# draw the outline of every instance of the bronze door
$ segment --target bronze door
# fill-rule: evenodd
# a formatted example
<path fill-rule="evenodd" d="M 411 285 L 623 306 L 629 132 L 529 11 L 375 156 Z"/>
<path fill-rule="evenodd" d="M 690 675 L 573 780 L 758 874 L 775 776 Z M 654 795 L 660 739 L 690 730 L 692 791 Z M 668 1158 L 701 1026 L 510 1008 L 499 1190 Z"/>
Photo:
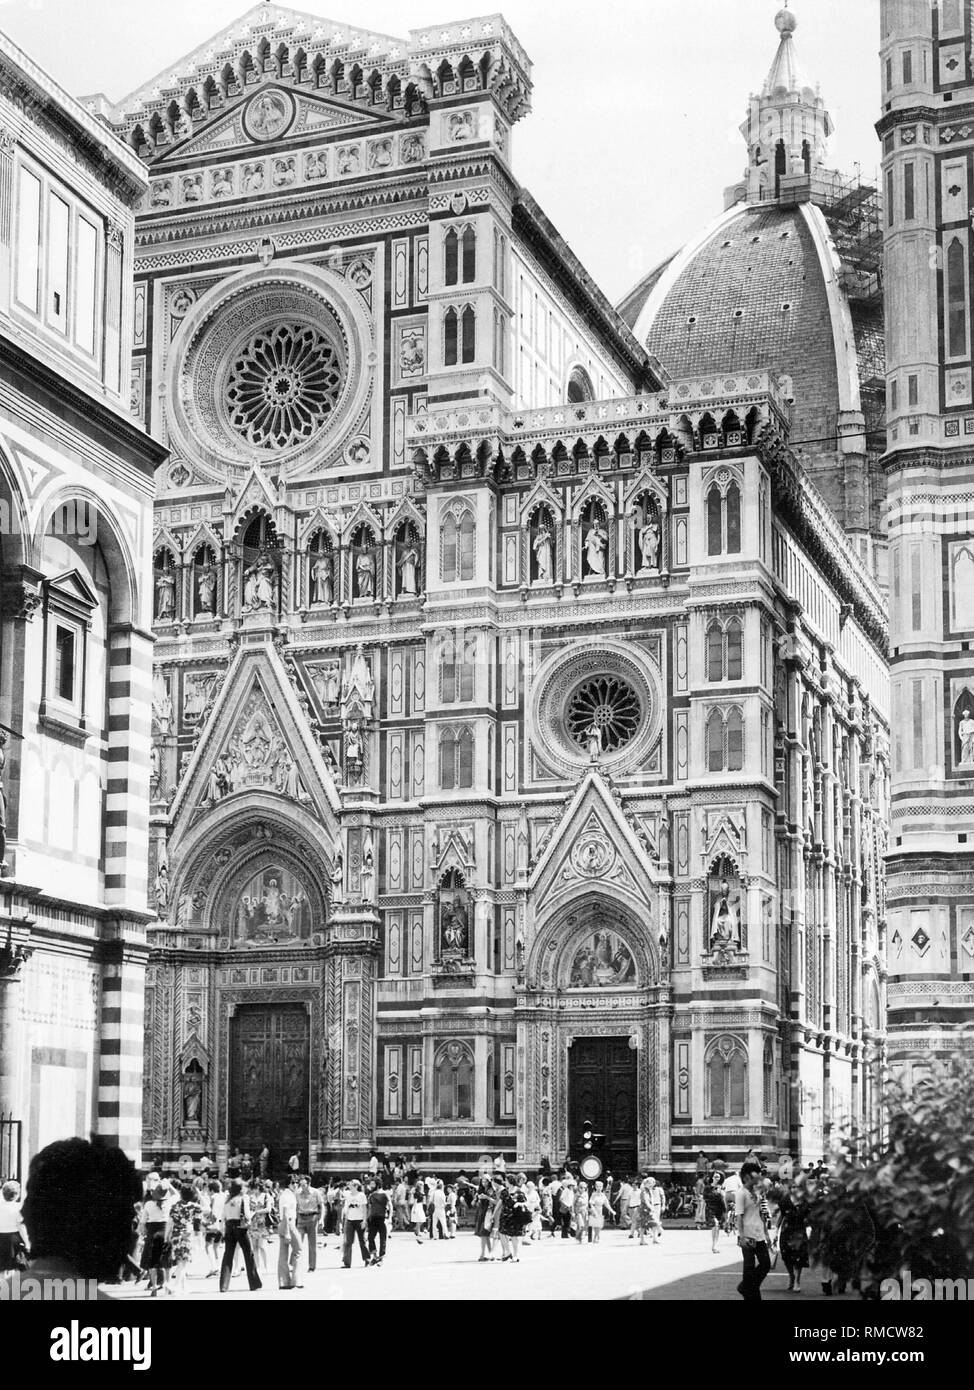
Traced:
<path fill-rule="evenodd" d="M 308 1162 L 309 1122 L 309 1017 L 301 1005 L 283 1005 L 274 1007 L 240 1006 L 232 1018 L 231 1036 L 230 1093 L 228 1141 L 232 1150 L 235 1145 L 256 1158 L 265 1143 L 270 1149 L 274 1171 L 283 1171 L 291 1154 L 298 1153 L 304 1170 Z"/>
<path fill-rule="evenodd" d="M 574 1159 L 582 1157 L 579 1147 L 581 1131 L 585 1122 L 591 1122 L 596 1132 L 605 1136 L 598 1153 L 606 1169 L 617 1175 L 624 1173 L 635 1174 L 637 1167 L 638 1133 L 637 1108 L 637 1052 L 630 1048 L 628 1038 L 575 1038 L 569 1052 L 569 1149 Z"/>

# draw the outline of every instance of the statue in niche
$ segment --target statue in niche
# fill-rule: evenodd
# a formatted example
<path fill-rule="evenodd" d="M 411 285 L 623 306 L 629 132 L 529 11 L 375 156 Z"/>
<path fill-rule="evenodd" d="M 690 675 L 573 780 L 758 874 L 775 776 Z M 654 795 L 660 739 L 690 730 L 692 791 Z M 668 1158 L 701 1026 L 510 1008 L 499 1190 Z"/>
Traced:
<path fill-rule="evenodd" d="M 163 568 L 157 573 L 156 582 L 156 617 L 160 622 L 175 619 L 176 574 L 169 568 Z"/>
<path fill-rule="evenodd" d="M 170 735 L 174 712 L 168 684 L 164 681 L 157 681 L 154 686 L 152 711 L 153 715 L 153 722 L 159 735 L 164 737 Z"/>
<path fill-rule="evenodd" d="M 658 573 L 660 567 L 661 529 L 655 507 L 649 506 L 643 511 L 636 509 L 633 513 L 634 545 L 633 560 L 637 576 L 641 577 Z"/>
<path fill-rule="evenodd" d="M 606 553 L 608 542 L 608 536 L 598 512 L 593 512 L 592 521 L 586 533 L 584 546 L 587 569 L 587 577 L 606 578 Z"/>
<path fill-rule="evenodd" d="M 183 1077 L 183 1121 L 186 1126 L 198 1127 L 201 1123 L 203 1090 L 203 1075 L 198 1063 L 190 1063 Z"/>
<path fill-rule="evenodd" d="M 416 546 L 410 541 L 406 541 L 400 553 L 398 567 L 400 579 L 399 584 L 400 595 L 411 597 L 417 595 L 417 579 L 419 556 Z"/>
<path fill-rule="evenodd" d="M 345 755 L 346 767 L 353 780 L 357 780 L 361 776 L 364 761 L 362 737 L 358 720 L 352 718 L 349 722 L 345 732 Z"/>
<path fill-rule="evenodd" d="M 741 949 L 741 906 L 742 898 L 739 881 L 729 861 L 725 859 L 719 861 L 710 879 L 710 950 L 719 952 Z"/>
<path fill-rule="evenodd" d="M 344 863 L 342 851 L 339 849 L 336 855 L 330 875 L 332 903 L 336 905 L 344 902 Z"/>
<path fill-rule="evenodd" d="M 451 872 L 440 891 L 440 923 L 441 949 L 443 953 L 466 957 L 469 953 L 469 895 L 456 871 Z"/>
<path fill-rule="evenodd" d="M 355 563 L 356 597 L 372 599 L 375 595 L 375 559 L 371 548 L 363 548 L 357 551 Z"/>
<path fill-rule="evenodd" d="M 965 704 L 958 721 L 957 731 L 960 745 L 960 753 L 959 766 L 974 766 L 974 720 L 970 706 Z"/>
<path fill-rule="evenodd" d="M 374 863 L 374 849 L 372 837 L 370 832 L 366 832 L 360 871 L 361 899 L 363 903 L 374 903 L 375 868 Z"/>
<path fill-rule="evenodd" d="M 196 578 L 198 613 L 203 614 L 213 614 L 215 606 L 217 579 L 215 566 L 206 561 L 198 569 Z"/>
<path fill-rule="evenodd" d="M 155 909 L 158 917 L 164 919 L 168 913 L 170 893 L 168 866 L 164 863 L 158 868 L 154 886 Z"/>
<path fill-rule="evenodd" d="M 275 609 L 277 605 L 277 586 L 278 578 L 277 567 L 267 550 L 261 550 L 254 564 L 244 571 L 244 598 L 243 607 L 246 612 Z"/>
<path fill-rule="evenodd" d="M 551 583 L 553 576 L 553 538 L 547 517 L 543 514 L 538 523 L 532 546 L 535 555 L 536 573 L 536 582 L 540 584 Z"/>
<path fill-rule="evenodd" d="M 586 746 L 589 757 L 592 761 L 599 761 L 603 750 L 603 731 L 601 725 L 595 722 L 585 731 Z"/>
<path fill-rule="evenodd" d="M 311 581 L 312 603 L 331 605 L 334 601 L 333 565 L 331 555 L 327 552 L 322 552 L 313 559 L 311 567 Z"/>
<path fill-rule="evenodd" d="M 375 693 L 375 685 L 368 663 L 365 658 L 361 644 L 357 646 L 350 673 L 342 685 L 342 702 L 343 718 L 353 712 L 353 706 L 358 705 L 365 720 L 370 722 L 373 717 Z"/>
<path fill-rule="evenodd" d="M 313 674 L 312 679 L 315 689 L 324 708 L 331 711 L 340 704 L 340 668 L 338 663 L 332 663 Z"/>

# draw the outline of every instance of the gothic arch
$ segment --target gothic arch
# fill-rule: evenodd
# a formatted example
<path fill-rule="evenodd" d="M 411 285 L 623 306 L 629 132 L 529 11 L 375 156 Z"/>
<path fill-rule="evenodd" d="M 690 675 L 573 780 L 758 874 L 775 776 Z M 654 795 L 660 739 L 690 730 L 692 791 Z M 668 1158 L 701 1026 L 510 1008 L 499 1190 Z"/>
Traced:
<path fill-rule="evenodd" d="M 571 989 L 572 967 L 587 939 L 599 931 L 609 931 L 631 954 L 635 978 L 624 982 L 623 987 L 629 990 L 644 989 L 659 982 L 661 962 L 655 929 L 639 917 L 633 905 L 621 901 L 610 885 L 601 884 L 596 888 L 555 910 L 536 931 L 526 959 L 525 979 L 529 988 L 562 991 Z"/>

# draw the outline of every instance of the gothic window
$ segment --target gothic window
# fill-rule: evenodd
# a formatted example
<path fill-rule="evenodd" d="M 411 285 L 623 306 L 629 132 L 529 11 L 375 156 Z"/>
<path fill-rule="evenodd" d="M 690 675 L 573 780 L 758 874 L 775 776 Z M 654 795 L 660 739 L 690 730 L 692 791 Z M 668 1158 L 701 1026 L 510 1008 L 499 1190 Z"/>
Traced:
<path fill-rule="evenodd" d="M 950 565 L 951 575 L 951 625 L 954 630 L 968 631 L 974 629 L 974 544 L 968 543 L 952 548 Z"/>
<path fill-rule="evenodd" d="M 741 553 L 741 496 L 739 484 L 735 480 L 725 484 L 715 481 L 708 489 L 706 501 L 707 511 L 707 552 L 709 556 Z"/>
<path fill-rule="evenodd" d="M 738 619 L 730 619 L 725 625 L 715 618 L 709 625 L 707 631 L 707 681 L 718 682 L 725 680 L 740 680 L 742 676 L 742 626 Z"/>
<path fill-rule="evenodd" d="M 474 1066 L 472 1053 L 467 1045 L 459 1042 L 449 1042 L 438 1055 L 435 1069 L 436 1115 L 437 1120 L 468 1120 L 472 1118 L 473 1104 Z"/>
<path fill-rule="evenodd" d="M 440 645 L 440 694 L 441 702 L 446 704 L 455 703 L 457 696 L 457 671 L 455 639 L 452 634 L 443 634 Z"/>
<path fill-rule="evenodd" d="M 448 287 L 458 284 L 458 235 L 455 229 L 451 228 L 446 232 L 444 247 L 444 282 Z"/>
<path fill-rule="evenodd" d="M 904 180 L 904 220 L 911 221 L 915 219 L 915 172 L 913 162 L 908 162 L 903 166 Z"/>
<path fill-rule="evenodd" d="M 464 364 L 471 363 L 475 360 L 476 352 L 476 318 L 474 309 L 468 305 L 463 311 L 461 317 L 461 359 Z"/>
<path fill-rule="evenodd" d="M 747 1112 L 747 1061 L 744 1046 L 739 1039 L 725 1034 L 709 1046 L 706 1064 L 706 1114 L 708 1118 L 721 1118 L 744 1117 Z"/>
<path fill-rule="evenodd" d="M 965 246 L 959 237 L 955 236 L 950 242 L 947 253 L 948 357 L 961 357 L 966 355 L 968 331 L 966 256 Z"/>
<path fill-rule="evenodd" d="M 743 770 L 743 719 L 740 711 L 735 708 L 728 713 L 726 726 L 727 770 L 732 771 Z"/>
<path fill-rule="evenodd" d="M 766 1039 L 763 1054 L 763 1108 L 765 1118 L 774 1118 L 774 1046 L 771 1039 Z"/>
<path fill-rule="evenodd" d="M 475 691 L 475 678 L 477 651 L 477 639 L 475 635 L 464 639 L 462 658 L 459 668 L 458 690 L 458 697 L 460 701 L 469 701 L 474 699 Z"/>
<path fill-rule="evenodd" d="M 714 709 L 709 714 L 706 727 L 707 765 L 709 772 L 719 772 L 724 770 L 724 722 L 720 710 Z"/>
<path fill-rule="evenodd" d="M 802 158 L 804 170 L 806 176 L 811 174 L 811 148 L 808 140 L 803 140 L 802 145 Z"/>
<path fill-rule="evenodd" d="M 733 618 L 727 625 L 726 634 L 727 664 L 727 680 L 740 680 L 742 676 L 742 628 L 740 622 Z"/>
<path fill-rule="evenodd" d="M 457 366 L 458 358 L 458 316 L 455 309 L 449 308 L 446 312 L 444 318 L 444 366 Z"/>
<path fill-rule="evenodd" d="M 594 399 L 594 389 L 588 373 L 582 367 L 575 367 L 571 373 L 567 387 L 567 401 L 571 404 L 579 404 Z"/>
<path fill-rule="evenodd" d="M 473 227 L 467 227 L 462 233 L 462 277 L 463 283 L 472 283 L 476 278 L 476 233 Z"/>
<path fill-rule="evenodd" d="M 724 633 L 721 625 L 715 621 L 710 624 L 707 631 L 707 681 L 712 682 L 720 682 L 723 678 Z"/>
<path fill-rule="evenodd" d="M 743 767 L 744 743 L 744 730 L 742 712 L 735 707 L 725 712 L 716 708 L 711 710 L 707 718 L 706 731 L 707 767 L 709 772 L 740 771 Z"/>
<path fill-rule="evenodd" d="M 474 540 L 475 528 L 473 514 L 466 507 L 458 517 L 452 513 L 448 514 L 441 527 L 441 580 L 445 582 L 468 581 L 474 577 Z"/>

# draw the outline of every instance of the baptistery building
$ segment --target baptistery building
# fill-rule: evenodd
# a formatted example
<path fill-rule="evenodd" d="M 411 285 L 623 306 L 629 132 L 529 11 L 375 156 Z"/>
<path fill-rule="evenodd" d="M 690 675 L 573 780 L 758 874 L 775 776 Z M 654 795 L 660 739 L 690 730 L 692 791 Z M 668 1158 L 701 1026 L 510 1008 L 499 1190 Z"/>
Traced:
<path fill-rule="evenodd" d="M 488 1157 L 558 1165 L 592 1119 L 615 1169 L 682 1167 L 702 1147 L 734 1157 L 753 1145 L 818 1158 L 830 1136 L 874 1122 L 882 1060 L 884 1003 L 880 871 L 887 814 L 886 629 L 875 564 L 868 450 L 839 448 L 816 473 L 790 445 L 810 391 L 828 379 L 859 422 L 864 414 L 854 332 L 844 346 L 845 379 L 836 385 L 842 312 L 820 285 L 809 289 L 837 358 L 811 386 L 781 340 L 754 336 L 719 364 L 669 352 L 677 328 L 652 338 L 656 300 L 614 311 L 514 172 L 517 123 L 531 112 L 532 62 L 498 14 L 391 37 L 262 4 L 116 105 L 90 103 L 150 168 L 135 234 L 131 410 L 169 454 L 156 472 L 150 878 L 155 909 L 145 1003 L 143 1151 L 150 1162 L 269 1144 L 276 1162 L 297 1151 L 312 1170 L 349 1171 L 375 1146 L 452 1172 Z M 816 217 L 775 206 L 805 269 L 826 254 Z M 736 211 L 732 242 L 759 212 Z"/>

